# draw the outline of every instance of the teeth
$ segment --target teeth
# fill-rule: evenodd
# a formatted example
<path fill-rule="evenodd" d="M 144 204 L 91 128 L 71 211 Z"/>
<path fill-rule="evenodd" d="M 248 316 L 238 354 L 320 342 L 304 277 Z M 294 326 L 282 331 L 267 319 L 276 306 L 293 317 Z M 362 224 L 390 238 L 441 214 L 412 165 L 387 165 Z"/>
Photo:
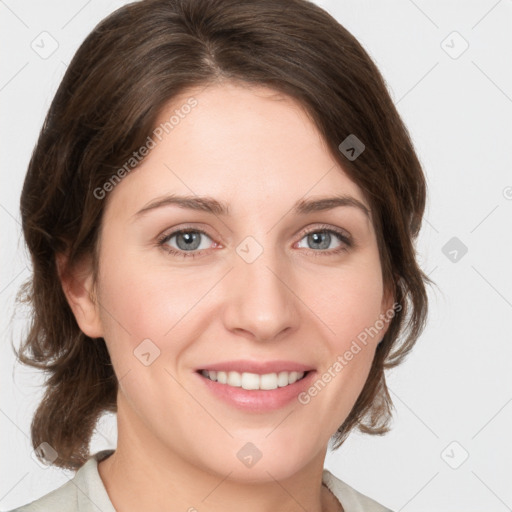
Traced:
<path fill-rule="evenodd" d="M 292 384 L 303 377 L 306 372 L 298 372 L 294 371 L 290 372 L 284 371 L 279 373 L 259 374 L 245 372 L 241 373 L 233 371 L 226 372 L 222 371 L 212 371 L 202 370 L 202 375 L 211 380 L 234 387 L 241 387 L 247 390 L 272 390 Z"/>

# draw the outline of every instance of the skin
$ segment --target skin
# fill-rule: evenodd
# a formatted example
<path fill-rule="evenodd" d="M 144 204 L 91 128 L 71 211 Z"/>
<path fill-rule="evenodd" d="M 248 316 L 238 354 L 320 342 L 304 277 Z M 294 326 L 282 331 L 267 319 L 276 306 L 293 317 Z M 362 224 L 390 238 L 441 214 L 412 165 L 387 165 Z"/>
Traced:
<path fill-rule="evenodd" d="M 98 281 L 94 282 L 88 260 L 68 275 L 62 275 L 63 287 L 80 327 L 88 336 L 105 338 L 119 383 L 118 404 L 118 445 L 115 453 L 99 465 L 100 476 L 117 511 L 191 510 L 260 512 L 342 510 L 338 502 L 320 483 L 328 442 L 350 412 L 367 378 L 377 343 L 382 339 L 388 324 L 305 406 L 295 400 L 281 409 L 257 414 L 233 408 L 212 395 L 194 373 L 199 366 L 232 359 L 289 360 L 310 364 L 321 375 L 346 351 L 358 334 L 371 325 L 394 304 L 384 289 L 373 221 L 359 208 L 348 206 L 300 215 L 290 211 L 295 201 L 346 193 L 369 207 L 360 188 L 349 179 L 327 149 L 316 128 L 297 102 L 266 87 L 224 83 L 187 91 L 164 107 L 157 124 L 163 122 L 193 94 L 199 104 L 151 151 L 142 164 L 123 179 L 107 197 L 100 239 Z M 171 193 L 214 197 L 229 204 L 230 215 L 225 217 L 170 205 L 153 210 L 137 218 L 134 214 L 156 199 Z M 156 242 L 159 236 L 183 227 L 205 230 L 196 258 L 174 256 Z M 348 233 L 353 241 L 351 248 L 332 234 L 328 249 L 308 244 L 307 231 L 316 233 L 323 224 Z M 263 253 L 251 264 L 240 257 L 235 248 L 249 235 L 263 247 Z M 147 367 L 132 354 L 138 345 L 149 337 L 161 354 Z M 249 441 L 262 452 L 262 458 L 249 469 L 235 455 Z M 166 244 L 179 251 L 176 237 Z"/>

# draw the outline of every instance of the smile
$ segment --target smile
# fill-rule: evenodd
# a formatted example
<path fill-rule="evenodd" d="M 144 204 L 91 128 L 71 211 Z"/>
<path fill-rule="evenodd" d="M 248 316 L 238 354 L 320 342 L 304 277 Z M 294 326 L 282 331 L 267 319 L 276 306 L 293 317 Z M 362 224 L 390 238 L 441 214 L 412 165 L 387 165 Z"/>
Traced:
<path fill-rule="evenodd" d="M 241 373 L 234 371 L 213 371 L 201 370 L 201 374 L 206 378 L 212 381 L 232 387 L 240 387 L 246 390 L 273 390 L 279 388 L 288 386 L 302 379 L 309 372 L 285 371 L 274 373 L 261 374 L 246 372 Z"/>

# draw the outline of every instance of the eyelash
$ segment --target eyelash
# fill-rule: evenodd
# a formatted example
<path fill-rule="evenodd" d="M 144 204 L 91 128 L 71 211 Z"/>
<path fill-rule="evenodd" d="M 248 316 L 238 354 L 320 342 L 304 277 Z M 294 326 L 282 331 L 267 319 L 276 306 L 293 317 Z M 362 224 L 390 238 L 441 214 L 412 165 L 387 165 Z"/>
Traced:
<path fill-rule="evenodd" d="M 311 230 L 302 233 L 300 240 L 306 236 L 315 233 L 330 233 L 335 235 L 344 245 L 330 251 L 324 250 L 317 251 L 309 248 L 308 252 L 312 252 L 316 258 L 316 256 L 332 256 L 340 254 L 342 252 L 348 252 L 349 248 L 353 248 L 353 243 L 349 237 L 342 232 L 324 224 Z M 174 256 L 183 257 L 194 257 L 202 255 L 202 251 L 179 251 L 169 247 L 164 247 L 167 242 L 173 237 L 180 234 L 192 232 L 199 233 L 211 238 L 204 230 L 191 227 L 189 228 L 183 228 L 162 236 L 158 240 L 157 245 L 162 248 L 165 252 Z"/>

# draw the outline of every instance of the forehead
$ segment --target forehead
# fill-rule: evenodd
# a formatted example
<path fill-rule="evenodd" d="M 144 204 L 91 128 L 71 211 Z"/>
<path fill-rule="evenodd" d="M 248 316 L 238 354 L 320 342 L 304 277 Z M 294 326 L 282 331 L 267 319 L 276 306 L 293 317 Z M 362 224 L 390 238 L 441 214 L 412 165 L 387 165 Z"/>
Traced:
<path fill-rule="evenodd" d="M 152 136 L 152 148 L 142 162 L 117 185 L 109 200 L 121 204 L 128 210 L 133 210 L 135 202 L 139 207 L 146 202 L 166 194 L 182 194 L 214 197 L 229 205 L 230 214 L 236 215 L 252 209 L 259 210 L 285 207 L 310 196 L 341 194 L 353 196 L 369 207 L 362 191 L 345 173 L 340 165 L 332 156 L 316 127 L 299 103 L 292 98 L 267 87 L 226 82 L 186 90 L 165 105 L 158 116 Z"/>

